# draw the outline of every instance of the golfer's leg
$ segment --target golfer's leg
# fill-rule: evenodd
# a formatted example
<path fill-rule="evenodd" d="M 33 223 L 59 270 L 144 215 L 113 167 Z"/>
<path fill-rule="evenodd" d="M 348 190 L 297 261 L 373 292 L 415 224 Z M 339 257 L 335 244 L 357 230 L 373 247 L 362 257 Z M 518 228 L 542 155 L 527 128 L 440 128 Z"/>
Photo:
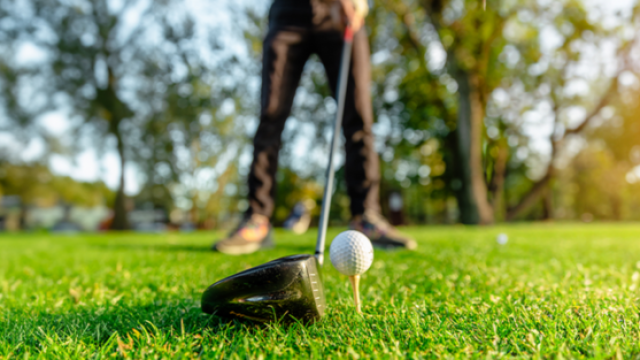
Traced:
<path fill-rule="evenodd" d="M 370 52 L 366 32 L 363 28 L 355 34 L 350 75 L 348 81 L 343 124 L 343 129 L 346 140 L 345 148 L 346 152 L 346 159 L 345 170 L 348 193 L 351 200 L 350 210 L 353 216 L 364 214 L 365 209 L 379 212 L 379 184 L 380 180 L 379 159 L 374 147 L 374 140 L 372 131 L 373 115 L 370 93 Z M 331 88 L 335 92 L 338 80 L 343 41 L 341 32 L 337 31 L 316 34 L 315 49 L 324 65 Z"/>
<path fill-rule="evenodd" d="M 275 182 L 278 160 L 278 155 L 281 145 L 281 135 L 286 120 L 289 116 L 296 89 L 298 85 L 304 65 L 310 54 L 309 46 L 306 40 L 307 30 L 302 28 L 284 28 L 272 27 L 264 41 L 262 79 L 260 123 L 254 138 L 254 148 L 253 159 L 248 180 L 249 190 L 249 212 L 263 215 L 270 217 L 273 212 L 276 186 Z"/>
<path fill-rule="evenodd" d="M 369 238 L 374 246 L 385 248 L 399 248 L 414 249 L 418 246 L 414 240 L 396 231 L 380 214 L 379 193 L 379 184 L 380 180 L 378 155 L 375 151 L 372 131 L 373 115 L 369 90 L 370 82 L 370 73 L 369 50 L 366 32 L 362 30 L 355 34 L 350 76 L 348 80 L 343 128 L 346 139 L 346 159 L 345 170 L 348 190 L 351 200 L 351 210 L 353 218 L 349 225 L 350 229 L 361 231 Z M 342 44 L 342 33 L 333 31 L 333 35 L 324 36 L 319 41 L 321 46 L 314 44 L 325 66 L 332 89 L 336 89 L 338 78 Z"/>

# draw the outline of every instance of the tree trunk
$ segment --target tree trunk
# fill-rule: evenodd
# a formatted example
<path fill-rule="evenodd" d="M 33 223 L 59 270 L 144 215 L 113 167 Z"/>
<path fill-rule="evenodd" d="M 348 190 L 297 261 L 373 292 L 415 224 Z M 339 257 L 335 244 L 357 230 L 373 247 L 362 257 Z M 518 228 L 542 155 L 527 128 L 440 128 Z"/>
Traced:
<path fill-rule="evenodd" d="M 507 213 L 506 220 L 509 221 L 513 220 L 523 212 L 531 207 L 538 200 L 539 196 L 543 194 L 547 187 L 553 176 L 553 170 L 554 169 L 550 168 L 545 176 L 535 184 L 532 188 L 521 200 L 516 206 L 509 209 Z"/>
<path fill-rule="evenodd" d="M 129 228 L 128 217 L 127 219 L 126 197 L 124 192 L 125 184 L 125 164 L 126 164 L 124 152 L 124 144 L 121 135 L 116 128 L 115 134 L 117 141 L 117 147 L 121 162 L 120 171 L 121 171 L 119 187 L 116 196 L 113 209 L 114 213 L 114 217 L 111 226 L 111 230 L 125 230 Z"/>
<path fill-rule="evenodd" d="M 622 219 L 622 201 L 619 195 L 617 194 L 612 194 L 610 198 L 611 204 L 612 214 L 613 220 L 617 221 L 621 221 Z"/>
<path fill-rule="evenodd" d="M 476 76 L 458 68 L 455 72 L 458 87 L 459 101 L 457 130 L 458 138 L 458 155 L 462 178 L 462 188 L 458 198 L 461 218 L 461 222 L 468 224 L 489 224 L 494 223 L 493 210 L 487 199 L 487 186 L 484 174 L 482 156 L 482 132 L 484 116 L 484 111 L 478 86 L 478 80 Z"/>
<path fill-rule="evenodd" d="M 552 196 L 552 192 L 551 187 L 548 187 L 546 191 L 543 196 L 543 220 L 546 221 L 552 221 L 554 217 L 553 201 Z"/>
<path fill-rule="evenodd" d="M 491 187 L 492 196 L 492 200 L 491 204 L 494 212 L 494 219 L 499 221 L 504 219 L 506 215 L 505 213 L 504 198 L 504 185 L 506 174 L 506 169 L 508 158 L 508 144 L 499 144 L 499 148 L 497 156 L 495 160 L 494 171 Z"/>

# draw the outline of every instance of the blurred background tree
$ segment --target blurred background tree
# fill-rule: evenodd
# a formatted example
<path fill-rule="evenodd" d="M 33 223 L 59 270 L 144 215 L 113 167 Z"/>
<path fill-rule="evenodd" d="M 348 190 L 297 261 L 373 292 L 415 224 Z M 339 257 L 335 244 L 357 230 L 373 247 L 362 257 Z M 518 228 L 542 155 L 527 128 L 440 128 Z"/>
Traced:
<path fill-rule="evenodd" d="M 625 70 L 623 61 L 635 39 L 629 36 L 637 26 L 637 15 L 630 16 L 631 21 L 621 20 L 618 26 L 609 28 L 591 20 L 584 4 L 574 1 L 546 3 L 527 1 L 489 3 L 485 12 L 477 1 L 431 1 L 416 3 L 408 1 L 381 1 L 371 26 L 384 27 L 373 34 L 390 34 L 380 44 L 394 44 L 393 53 L 385 54 L 388 64 L 380 74 L 398 74 L 395 85 L 386 83 L 381 98 L 390 100 L 381 110 L 388 113 L 398 130 L 392 136 L 388 158 L 398 163 L 419 159 L 418 148 L 434 135 L 446 162 L 446 171 L 439 174 L 457 198 L 461 223 L 488 223 L 504 219 L 513 220 L 526 213 L 545 192 L 554 174 L 554 163 L 561 154 L 563 140 L 585 128 L 617 94 L 617 77 Z M 548 127 L 550 154 L 539 154 L 531 142 L 531 134 Z M 592 55 L 608 43 L 617 45 L 619 52 L 607 61 Z M 414 174 L 421 164 L 413 163 Z M 591 66 L 589 71 L 581 70 L 586 66 Z M 615 71 L 611 75 L 611 61 Z M 387 82 L 394 77 L 385 76 Z"/>
<path fill-rule="evenodd" d="M 162 2 L 66 1 L 33 0 L 22 2 L 3 1 L 0 5 L 8 34 L 3 40 L 3 49 L 35 48 L 42 59 L 36 62 L 21 63 L 8 52 L 3 58 L 3 104 L 12 128 L 34 136 L 39 129 L 39 116 L 56 109 L 63 109 L 73 126 L 72 140 L 65 152 L 74 154 L 81 145 L 87 143 L 105 153 L 114 144 L 120 159 L 120 179 L 114 203 L 113 229 L 128 229 L 125 200 L 125 169 L 128 161 L 137 163 L 147 179 L 144 187 L 157 189 L 149 193 L 162 195 L 157 186 L 167 187 L 178 182 L 187 183 L 183 176 L 192 176 L 206 164 L 220 175 L 233 159 L 215 159 L 229 153 L 238 154 L 242 143 L 232 145 L 243 133 L 230 124 L 231 116 L 223 108 L 234 95 L 224 87 L 217 85 L 216 72 L 202 59 L 210 53 L 198 49 L 203 45 L 194 38 L 194 23 L 190 15 L 181 9 L 181 2 L 166 1 Z M 216 50 L 219 46 L 215 41 L 208 41 L 209 50 Z M 210 181 L 215 181 L 216 173 L 209 173 Z"/>
<path fill-rule="evenodd" d="M 486 11 L 479 0 L 375 0 L 367 21 L 371 44 L 376 146 L 382 160 L 381 198 L 384 212 L 389 214 L 392 194 L 402 194 L 404 222 L 486 224 L 502 221 L 556 219 L 601 220 L 624 220 L 640 218 L 636 187 L 640 186 L 640 127 L 635 117 L 640 87 L 637 75 L 640 62 L 637 39 L 640 24 L 637 1 L 624 12 L 610 13 L 582 1 L 488 1 Z M 0 115 L 0 130 L 24 142 L 40 136 L 46 147 L 43 158 L 32 165 L 4 159 L 4 165 L 43 167 L 51 153 L 72 157 L 84 148 L 95 148 L 101 155 L 116 148 L 120 158 L 120 179 L 114 200 L 114 229 L 126 228 L 125 165 L 135 165 L 140 191 L 133 196 L 135 203 L 183 211 L 182 222 L 219 224 L 247 209 L 245 179 L 251 155 L 249 140 L 257 125 L 262 41 L 267 25 L 267 4 L 224 3 L 216 6 L 234 26 L 218 32 L 178 1 L 147 2 L 29 0 L 21 2 L 0 0 Z M 275 222 L 280 223 L 297 202 L 309 200 L 319 206 L 331 125 L 335 108 L 320 62 L 314 56 L 307 64 L 283 138 Z M 64 111 L 71 126 L 66 139 L 48 133 L 42 125 L 42 115 L 55 109 Z M 342 170 L 338 170 L 337 194 L 330 213 L 333 222 L 344 222 L 350 218 Z M 37 180 L 24 186 L 40 187 Z M 19 191 L 3 188 L 4 193 Z"/>

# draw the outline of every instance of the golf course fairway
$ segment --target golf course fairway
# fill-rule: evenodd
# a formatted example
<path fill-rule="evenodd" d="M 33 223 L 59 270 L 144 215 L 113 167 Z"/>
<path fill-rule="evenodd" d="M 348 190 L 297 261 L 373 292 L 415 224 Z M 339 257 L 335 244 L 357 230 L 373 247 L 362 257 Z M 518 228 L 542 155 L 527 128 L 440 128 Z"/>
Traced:
<path fill-rule="evenodd" d="M 640 224 L 531 224 L 489 227 L 408 227 L 401 230 L 415 237 L 419 244 L 418 251 L 376 251 L 373 265 L 361 278 L 362 315 L 355 313 L 349 281 L 326 262 L 323 269 L 328 311 L 320 322 L 306 326 L 296 323 L 291 325 L 230 322 L 202 313 L 200 306 L 201 293 L 213 282 L 248 268 L 286 255 L 314 253 L 315 228 L 300 236 L 276 230 L 277 248 L 245 256 L 234 257 L 209 251 L 210 244 L 223 233 L 205 232 L 150 234 L 125 233 L 54 235 L 44 233 L 0 234 L 0 360 L 26 357 L 57 358 L 323 358 L 629 358 L 640 355 Z M 329 228 L 327 247 L 333 237 L 345 228 Z M 509 236 L 504 246 L 495 240 L 501 232 Z"/>

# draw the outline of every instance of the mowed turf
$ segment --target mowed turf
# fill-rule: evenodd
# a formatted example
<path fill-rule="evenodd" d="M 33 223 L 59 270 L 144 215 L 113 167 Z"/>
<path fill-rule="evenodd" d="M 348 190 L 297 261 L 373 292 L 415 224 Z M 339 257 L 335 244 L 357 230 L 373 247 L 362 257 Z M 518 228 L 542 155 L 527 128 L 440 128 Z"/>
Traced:
<path fill-rule="evenodd" d="M 419 251 L 375 252 L 374 264 L 362 279 L 363 315 L 355 314 L 347 278 L 337 272 L 327 259 L 324 275 L 329 311 L 321 322 L 311 325 L 263 325 L 229 322 L 201 313 L 199 299 L 206 286 L 224 277 L 275 258 L 298 253 L 312 253 L 316 230 L 299 237 L 283 231 L 276 231 L 277 248 L 243 257 L 232 257 L 207 251 L 215 233 L 55 235 L 39 234 L 0 234 L 0 358 L 85 358 L 117 357 L 138 358 L 405 358 L 572 358 L 630 358 L 640 355 L 640 225 L 592 224 L 530 224 L 504 227 L 477 228 L 453 227 L 416 227 L 404 229 L 419 240 Z M 509 234 L 508 245 L 497 245 L 496 235 L 501 232 Z M 343 229 L 330 229 L 330 239 Z"/>

